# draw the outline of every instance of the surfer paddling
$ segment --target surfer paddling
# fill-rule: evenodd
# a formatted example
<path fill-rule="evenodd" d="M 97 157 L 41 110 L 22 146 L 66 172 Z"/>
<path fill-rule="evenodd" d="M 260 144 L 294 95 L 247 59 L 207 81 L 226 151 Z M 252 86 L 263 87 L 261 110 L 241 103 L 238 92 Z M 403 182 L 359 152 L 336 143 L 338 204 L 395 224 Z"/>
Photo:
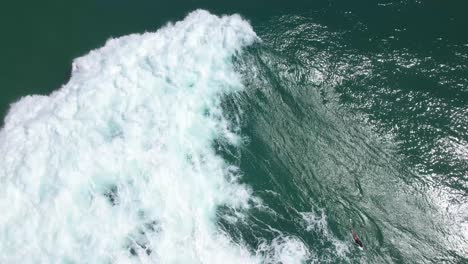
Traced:
<path fill-rule="evenodd" d="M 352 235 L 354 242 L 361 248 L 359 249 L 364 249 L 364 247 L 362 242 L 359 238 L 355 230 L 353 228 L 352 231 Z"/>

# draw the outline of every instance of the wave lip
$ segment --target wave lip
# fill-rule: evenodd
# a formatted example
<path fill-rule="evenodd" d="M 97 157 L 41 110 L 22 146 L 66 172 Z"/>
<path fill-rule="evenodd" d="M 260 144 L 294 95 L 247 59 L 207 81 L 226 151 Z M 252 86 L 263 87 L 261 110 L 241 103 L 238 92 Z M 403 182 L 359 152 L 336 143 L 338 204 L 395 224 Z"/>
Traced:
<path fill-rule="evenodd" d="M 236 182 L 238 171 L 215 154 L 211 144 L 217 138 L 236 146 L 240 141 L 232 123 L 224 117 L 220 105 L 221 95 L 243 90 L 240 78 L 233 68 L 231 58 L 244 47 L 256 41 L 257 37 L 249 24 L 238 15 L 218 17 L 200 9 L 191 13 L 182 21 L 168 25 L 154 33 L 136 34 L 109 40 L 105 46 L 73 61 L 71 81 L 49 96 L 28 96 L 11 106 L 0 134 L 0 150 L 4 154 L 0 159 L 0 209 L 2 213 L 0 220 L 0 263 L 57 263 L 122 263 L 145 262 L 180 263 L 248 263 L 260 261 L 243 246 L 235 244 L 222 232 L 215 227 L 215 211 L 220 205 L 248 209 L 250 196 L 249 188 Z"/>

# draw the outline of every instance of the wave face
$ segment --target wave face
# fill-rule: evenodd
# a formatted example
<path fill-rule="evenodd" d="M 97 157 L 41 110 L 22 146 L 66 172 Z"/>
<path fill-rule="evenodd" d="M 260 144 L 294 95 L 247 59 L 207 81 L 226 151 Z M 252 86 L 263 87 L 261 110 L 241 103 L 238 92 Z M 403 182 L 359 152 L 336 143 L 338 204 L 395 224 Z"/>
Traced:
<path fill-rule="evenodd" d="M 416 34 L 418 30 L 407 28 L 408 22 L 386 23 L 409 12 L 412 21 L 418 15 L 404 3 L 376 4 L 375 10 L 357 6 L 355 12 L 345 12 L 335 5 L 316 11 L 302 9 L 295 13 L 274 16 L 252 15 L 254 29 L 238 15 L 219 17 L 197 10 L 180 22 L 168 25 L 156 32 L 110 40 L 104 47 L 76 60 L 70 82 L 50 96 L 30 96 L 13 105 L 0 136 L 0 263 L 387 263 L 468 263 L 467 165 L 466 104 L 467 65 L 466 44 L 438 37 L 431 42 Z M 366 248 L 362 251 L 354 244 L 350 229 L 355 229 Z M 360 13 L 371 13 L 375 23 Z"/>
<path fill-rule="evenodd" d="M 109 40 L 104 47 L 75 60 L 70 82 L 49 96 L 27 96 L 11 107 L 0 135 L 1 160 L 0 225 L 0 263 L 127 263 L 138 262 L 179 263 L 248 263 L 261 261 L 245 247 L 233 241 L 216 226 L 216 211 L 219 206 L 233 208 L 239 212 L 251 205 L 251 190 L 238 182 L 239 170 L 216 154 L 213 144 L 215 140 L 236 146 L 242 142 L 236 124 L 224 117 L 220 104 L 223 95 L 243 90 L 239 75 L 234 70 L 231 59 L 244 47 L 256 41 L 257 37 L 249 24 L 238 15 L 218 17 L 203 11 L 196 11 L 189 14 L 183 21 L 168 25 L 154 33 L 137 34 Z"/>

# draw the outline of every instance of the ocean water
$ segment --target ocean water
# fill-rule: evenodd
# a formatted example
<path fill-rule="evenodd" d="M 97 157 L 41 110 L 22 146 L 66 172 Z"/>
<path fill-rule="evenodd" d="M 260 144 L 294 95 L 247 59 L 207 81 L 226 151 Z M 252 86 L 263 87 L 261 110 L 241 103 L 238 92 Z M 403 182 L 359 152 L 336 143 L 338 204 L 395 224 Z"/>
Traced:
<path fill-rule="evenodd" d="M 4 119 L 0 134 L 0 263 L 468 263 L 468 44 L 466 6 L 460 2 L 442 3 L 435 1 L 340 1 L 244 2 L 178 1 L 162 4 L 155 1 L 100 1 L 70 4 L 54 1 L 27 5 L 9 4 L 2 10 L 2 61 L 0 65 L 2 94 L 0 105 Z M 356 230 L 365 246 L 361 251 L 352 241 L 351 228 Z"/>

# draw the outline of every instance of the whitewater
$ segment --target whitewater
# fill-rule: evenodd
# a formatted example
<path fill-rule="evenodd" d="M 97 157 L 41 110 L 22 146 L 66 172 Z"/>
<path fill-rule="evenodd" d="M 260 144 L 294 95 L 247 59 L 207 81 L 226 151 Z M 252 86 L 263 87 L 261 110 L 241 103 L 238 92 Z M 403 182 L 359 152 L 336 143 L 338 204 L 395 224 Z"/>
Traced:
<path fill-rule="evenodd" d="M 221 206 L 235 210 L 239 218 L 253 206 L 257 206 L 262 202 L 253 196 L 250 187 L 238 182 L 243 172 L 217 155 L 213 144 L 215 140 L 238 148 L 243 142 L 237 123 L 225 117 L 220 105 L 223 96 L 242 91 L 244 87 L 232 63 L 233 57 L 241 53 L 243 48 L 259 40 L 249 23 L 237 15 L 219 17 L 197 9 L 182 21 L 167 25 L 154 33 L 135 34 L 109 40 L 103 47 L 73 61 L 71 78 L 68 83 L 48 96 L 31 95 L 23 98 L 11 106 L 0 134 L 0 212 L 0 263 L 252 263 L 286 261 L 290 263 L 303 261 L 310 253 L 300 240 L 286 237 L 261 247 L 272 247 L 266 250 L 250 249 L 241 243 L 235 242 L 216 225 L 216 210 Z M 267 256 L 262 252 L 274 252 Z"/>

